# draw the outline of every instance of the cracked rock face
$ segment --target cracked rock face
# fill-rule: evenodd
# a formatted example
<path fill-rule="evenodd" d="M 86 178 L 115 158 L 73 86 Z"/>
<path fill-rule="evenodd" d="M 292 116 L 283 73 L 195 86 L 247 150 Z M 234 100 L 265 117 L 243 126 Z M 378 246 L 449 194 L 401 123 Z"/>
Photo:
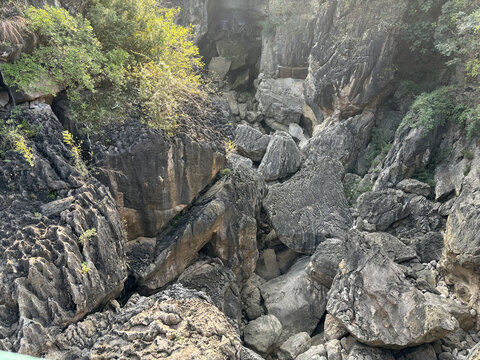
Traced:
<path fill-rule="evenodd" d="M 353 221 L 345 196 L 341 179 L 344 172 L 342 165 L 337 161 L 326 157 L 310 158 L 304 163 L 299 171 L 284 183 L 272 185 L 264 201 L 264 207 L 275 231 L 282 243 L 293 250 L 301 253 L 312 254 L 318 245 L 327 238 L 336 237 L 341 238 L 345 236 Z"/>
<path fill-rule="evenodd" d="M 124 246 L 126 240 L 117 207 L 107 188 L 88 175 L 84 178 L 73 165 L 71 151 L 62 143 L 62 126 L 47 105 L 34 109 L 24 111 L 22 116 L 30 125 L 38 129 L 33 146 L 35 165 L 31 168 L 20 155 L 12 152 L 5 155 L 11 162 L 1 162 L 0 167 L 0 235 L 2 241 L 0 245 L 0 349 L 15 351 L 38 356 L 59 331 L 120 294 L 126 277 Z M 80 240 L 83 234 L 94 227 L 96 235 Z"/>
<path fill-rule="evenodd" d="M 457 329 L 459 325 L 458 321 L 447 311 L 448 307 L 443 304 L 439 297 L 432 294 L 428 294 L 432 299 L 428 298 L 408 281 L 400 267 L 393 262 L 378 245 L 369 241 L 356 230 L 349 232 L 347 252 L 344 259 L 339 266 L 340 270 L 333 283 L 329 296 L 327 311 L 338 319 L 356 339 L 367 345 L 391 348 L 404 348 L 434 341 Z"/>
<path fill-rule="evenodd" d="M 144 359 L 149 360 L 166 358 L 174 360 L 180 360 L 197 358 L 217 360 L 230 359 L 235 360 L 240 359 L 242 349 L 239 337 L 224 315 L 201 293 L 185 289 L 181 286 L 177 285 L 168 290 L 149 297 L 142 297 L 137 294 L 133 295 L 124 307 L 91 315 L 76 324 L 69 327 L 58 337 L 47 353 L 48 358 L 63 359 Z"/>

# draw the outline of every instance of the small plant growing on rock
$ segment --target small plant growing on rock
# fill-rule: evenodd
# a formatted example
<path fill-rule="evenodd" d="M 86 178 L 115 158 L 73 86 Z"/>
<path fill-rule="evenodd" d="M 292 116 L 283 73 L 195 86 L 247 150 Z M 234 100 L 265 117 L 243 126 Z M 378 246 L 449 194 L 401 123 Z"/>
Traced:
<path fill-rule="evenodd" d="M 84 162 L 83 161 L 81 154 L 81 143 L 79 144 L 74 140 L 73 136 L 70 132 L 66 131 L 63 131 L 62 134 L 63 138 L 63 142 L 68 145 L 71 146 L 71 152 L 72 156 L 74 159 L 75 166 L 84 177 L 88 174 L 88 170 Z"/>
<path fill-rule="evenodd" d="M 227 176 L 232 174 L 232 170 L 229 168 L 225 168 L 220 171 L 220 176 L 223 177 Z"/>
<path fill-rule="evenodd" d="M 87 230 L 79 236 L 79 243 L 83 245 L 89 240 L 96 236 L 97 234 L 96 228 L 92 228 Z"/>
<path fill-rule="evenodd" d="M 27 138 L 34 136 L 34 132 L 28 125 L 26 120 L 17 125 L 17 121 L 22 112 L 20 107 L 14 107 L 10 112 L 9 118 L 6 121 L 0 120 L 0 150 L 2 154 L 11 149 L 20 154 L 21 154 L 28 164 L 33 167 L 35 159 L 32 148 L 27 145 Z"/>
<path fill-rule="evenodd" d="M 224 141 L 225 149 L 226 153 L 229 154 L 235 151 L 236 151 L 236 146 L 235 142 L 231 140 L 226 140 L 228 141 Z"/>
<path fill-rule="evenodd" d="M 464 158 L 468 160 L 473 160 L 474 156 L 472 152 L 470 150 L 466 149 L 463 152 Z"/>
<path fill-rule="evenodd" d="M 89 269 L 87 262 L 82 262 L 81 266 L 82 270 L 82 273 L 86 274 L 90 271 L 90 267 Z"/>

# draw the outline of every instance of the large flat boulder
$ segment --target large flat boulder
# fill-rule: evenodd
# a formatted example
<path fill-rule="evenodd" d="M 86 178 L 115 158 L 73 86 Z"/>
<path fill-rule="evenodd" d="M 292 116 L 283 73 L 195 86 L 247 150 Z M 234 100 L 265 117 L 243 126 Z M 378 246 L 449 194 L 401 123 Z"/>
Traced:
<path fill-rule="evenodd" d="M 340 270 L 335 279 L 330 292 L 327 307 L 327 311 L 338 319 L 357 340 L 365 344 L 372 346 L 391 348 L 404 348 L 431 342 L 444 336 L 459 327 L 457 319 L 447 310 L 445 305 L 435 301 L 425 295 L 406 279 L 402 269 L 390 259 L 380 246 L 370 241 L 355 229 L 349 233 L 347 252 L 340 265 Z M 441 297 L 430 294 L 434 300 Z"/>
<path fill-rule="evenodd" d="M 264 205 L 267 215 L 281 242 L 293 250 L 307 254 L 312 254 L 318 245 L 327 238 L 336 237 L 341 238 L 345 236 L 353 221 L 350 212 L 341 180 L 344 172 L 342 165 L 338 161 L 325 157 L 312 157 L 305 162 L 299 171 L 284 183 L 272 185 L 264 201 Z"/>

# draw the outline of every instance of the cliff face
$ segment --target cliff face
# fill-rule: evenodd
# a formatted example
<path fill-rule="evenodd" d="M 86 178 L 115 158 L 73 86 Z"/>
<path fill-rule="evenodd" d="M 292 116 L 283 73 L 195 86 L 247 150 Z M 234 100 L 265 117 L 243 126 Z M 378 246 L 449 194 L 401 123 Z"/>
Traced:
<path fill-rule="evenodd" d="M 177 21 L 195 24 L 196 39 L 217 88 L 215 116 L 194 123 L 184 122 L 173 136 L 139 124 L 136 120 L 110 126 L 102 137 L 91 137 L 93 154 L 89 175 L 78 172 L 70 148 L 61 141 L 62 127 L 48 105 L 24 104 L 21 118 L 34 127 L 43 123 L 31 141 L 36 164 L 31 168 L 17 152 L 7 151 L 0 166 L 1 259 L 0 264 L 0 348 L 54 359 L 126 357 L 188 359 L 341 359 L 345 360 L 376 359 L 477 359 L 479 342 L 480 246 L 478 241 L 480 154 L 479 144 L 456 119 L 412 126 L 401 124 L 415 97 L 408 68 L 417 74 L 419 88 L 432 79 L 447 85 L 455 78 L 440 66 L 434 75 L 423 73 L 423 65 L 407 58 L 411 53 L 401 33 L 411 2 L 375 1 L 213 1 L 168 1 L 169 6 L 183 6 Z M 464 89 L 455 95 L 455 105 L 474 90 Z"/>

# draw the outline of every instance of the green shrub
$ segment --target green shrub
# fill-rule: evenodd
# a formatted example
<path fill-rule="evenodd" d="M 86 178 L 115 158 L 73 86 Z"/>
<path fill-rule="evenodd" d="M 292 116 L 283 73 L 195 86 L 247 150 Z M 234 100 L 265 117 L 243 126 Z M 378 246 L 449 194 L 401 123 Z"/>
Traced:
<path fill-rule="evenodd" d="M 413 128 L 422 127 L 424 136 L 430 133 L 435 127 L 443 125 L 450 119 L 455 118 L 459 118 L 465 109 L 465 106 L 456 102 L 454 98 L 455 88 L 451 86 L 446 87 L 442 87 L 430 93 L 424 93 L 418 96 L 407 114 L 402 121 L 401 126 L 408 126 Z"/>
<path fill-rule="evenodd" d="M 91 239 L 96 236 L 97 236 L 97 233 L 96 228 L 92 228 L 87 230 L 79 236 L 79 243 L 83 245 L 85 244 L 85 242 Z"/>
<path fill-rule="evenodd" d="M 83 160 L 82 157 L 81 143 L 79 144 L 74 140 L 73 136 L 70 132 L 66 131 L 62 131 L 63 142 L 71 147 L 71 154 L 74 160 L 75 167 L 76 167 L 83 176 L 85 176 L 88 174 L 88 170 L 86 165 Z"/>
<path fill-rule="evenodd" d="M 365 164 L 367 171 L 372 165 L 374 166 L 378 165 L 381 160 L 387 155 L 391 148 L 393 143 L 393 139 L 391 134 L 389 134 L 388 130 L 378 128 L 374 128 L 372 133 L 369 150 L 365 156 Z"/>
<path fill-rule="evenodd" d="M 19 119 L 21 115 L 21 109 L 18 107 L 14 107 L 10 112 L 8 119 L 4 120 L 0 120 L 0 155 L 2 158 L 7 150 L 13 150 L 22 155 L 25 160 L 30 166 L 34 166 L 35 159 L 32 148 L 27 145 L 29 138 L 33 137 L 37 132 L 29 126 L 25 119 L 21 123 Z"/>

